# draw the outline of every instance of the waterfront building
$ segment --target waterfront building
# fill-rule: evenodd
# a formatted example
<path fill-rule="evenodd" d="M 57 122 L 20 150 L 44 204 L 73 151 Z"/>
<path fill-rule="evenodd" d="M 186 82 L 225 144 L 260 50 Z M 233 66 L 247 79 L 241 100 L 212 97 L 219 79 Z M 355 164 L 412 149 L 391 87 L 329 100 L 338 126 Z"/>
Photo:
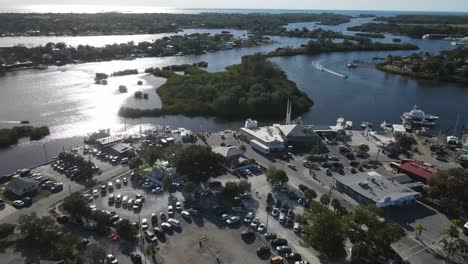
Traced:
<path fill-rule="evenodd" d="M 429 164 L 418 161 L 413 161 L 403 160 L 400 162 L 400 166 L 398 169 L 399 172 L 407 174 L 410 177 L 414 180 L 417 181 L 427 184 L 427 181 L 435 176 L 437 172 L 438 171 Z"/>

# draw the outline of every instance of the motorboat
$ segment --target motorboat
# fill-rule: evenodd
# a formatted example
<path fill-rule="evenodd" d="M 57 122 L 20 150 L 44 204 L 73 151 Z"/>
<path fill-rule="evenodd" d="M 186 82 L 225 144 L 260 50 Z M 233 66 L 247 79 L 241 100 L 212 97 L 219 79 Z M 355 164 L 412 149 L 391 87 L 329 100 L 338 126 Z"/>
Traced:
<path fill-rule="evenodd" d="M 434 126 L 439 117 L 438 116 L 430 115 L 426 114 L 416 106 L 414 106 L 414 108 L 409 112 L 404 112 L 401 118 L 403 121 L 407 121 L 412 124 L 424 126 Z"/>
<path fill-rule="evenodd" d="M 346 121 L 345 124 L 345 129 L 350 130 L 352 130 L 353 125 L 352 121 Z"/>
<path fill-rule="evenodd" d="M 336 125 L 339 126 L 344 126 L 345 121 L 343 117 L 339 117 L 337 120 Z"/>
<path fill-rule="evenodd" d="M 358 66 L 356 62 L 352 61 L 351 61 L 347 63 L 347 67 L 350 68 L 357 68 Z"/>
<path fill-rule="evenodd" d="M 367 121 L 363 121 L 361 124 L 361 128 L 363 129 L 370 128 L 372 127 L 372 123 Z"/>
<path fill-rule="evenodd" d="M 384 120 L 380 125 L 380 127 L 381 129 L 386 131 L 388 130 L 392 130 L 392 123 L 391 123 L 386 120 Z"/>

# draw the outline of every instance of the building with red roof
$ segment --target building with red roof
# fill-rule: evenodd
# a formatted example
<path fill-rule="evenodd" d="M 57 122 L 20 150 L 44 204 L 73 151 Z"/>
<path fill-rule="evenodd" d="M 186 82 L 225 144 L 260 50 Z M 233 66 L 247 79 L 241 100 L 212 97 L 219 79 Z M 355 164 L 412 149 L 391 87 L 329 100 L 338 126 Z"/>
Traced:
<path fill-rule="evenodd" d="M 426 184 L 428 180 L 435 176 L 437 172 L 437 170 L 429 164 L 418 161 L 405 160 L 401 160 L 400 163 L 399 172 L 406 174 L 413 179 L 413 180 L 422 182 Z"/>

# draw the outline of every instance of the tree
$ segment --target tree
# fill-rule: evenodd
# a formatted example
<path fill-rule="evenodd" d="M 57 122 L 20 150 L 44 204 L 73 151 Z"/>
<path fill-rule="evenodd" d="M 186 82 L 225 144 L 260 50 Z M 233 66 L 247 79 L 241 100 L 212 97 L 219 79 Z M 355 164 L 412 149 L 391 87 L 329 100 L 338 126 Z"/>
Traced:
<path fill-rule="evenodd" d="M 458 202 L 462 202 L 468 199 L 468 197 L 465 193 L 464 188 L 468 182 L 468 173 L 462 168 L 452 168 L 454 169 L 442 170 L 438 171 L 435 177 L 431 178 L 428 183 L 430 187 L 429 192 L 431 195 L 431 197 L 438 198 L 445 198 L 452 199 Z"/>
<path fill-rule="evenodd" d="M 196 145 L 189 145 L 189 146 L 178 149 L 175 155 L 175 165 L 178 173 L 184 175 L 184 174 L 188 176 L 190 180 L 196 183 L 199 182 L 205 182 L 211 177 L 219 175 L 223 169 L 220 165 L 222 158 L 219 154 L 213 153 L 210 147 L 206 146 Z"/>
<path fill-rule="evenodd" d="M 120 85 L 119 88 L 119 92 L 122 93 L 127 93 L 128 91 L 127 87 L 124 85 Z"/>
<path fill-rule="evenodd" d="M 143 163 L 142 159 L 139 157 L 135 157 L 131 159 L 130 159 L 128 163 L 130 169 L 136 169 L 140 167 L 140 166 L 144 164 Z"/>
<path fill-rule="evenodd" d="M 375 263 L 374 255 L 373 248 L 366 244 L 366 242 L 360 242 L 362 241 L 355 243 L 352 248 L 351 264 L 371 264 Z"/>
<path fill-rule="evenodd" d="M 335 214 L 336 213 L 338 208 L 342 206 L 339 200 L 335 198 L 335 200 L 334 198 L 331 202 L 331 205 L 334 209 Z"/>
<path fill-rule="evenodd" d="M 0 224 L 0 239 L 2 239 L 14 233 L 15 225 L 6 223 L 2 224 Z"/>
<path fill-rule="evenodd" d="M 172 195 L 171 192 L 173 181 L 172 177 L 171 177 L 167 175 L 162 179 L 162 182 L 167 192 L 171 195 Z"/>
<path fill-rule="evenodd" d="M 78 237 L 70 232 L 62 226 L 56 224 L 55 220 L 50 217 L 38 217 L 34 214 L 29 215 L 20 215 L 18 222 L 18 229 L 20 232 L 20 239 L 18 243 L 20 247 L 33 251 L 40 256 L 44 258 L 57 259 L 68 259 L 71 263 L 76 256 L 76 248 L 78 245 Z"/>
<path fill-rule="evenodd" d="M 342 253 L 344 249 L 345 244 L 344 244 L 346 236 L 346 227 L 343 221 L 335 214 L 322 205 L 315 201 L 311 201 L 310 208 L 306 210 L 304 217 L 314 223 L 312 226 L 304 226 L 305 235 L 303 239 L 306 244 L 311 246 L 323 254 L 329 257 L 334 257 Z"/>
<path fill-rule="evenodd" d="M 63 202 L 63 208 L 66 212 L 70 214 L 70 216 L 76 219 L 80 219 L 83 217 L 87 219 L 91 214 L 91 211 L 89 207 L 88 203 L 85 199 L 80 193 L 76 192 L 65 198 Z"/>
<path fill-rule="evenodd" d="M 137 233 L 137 230 L 133 227 L 131 223 L 128 219 L 125 219 L 121 221 L 116 225 L 116 230 L 118 235 L 124 239 L 134 239 Z"/>
<path fill-rule="evenodd" d="M 368 145 L 366 144 L 362 144 L 358 146 L 358 148 L 360 152 L 367 153 L 370 149 Z"/>
<path fill-rule="evenodd" d="M 326 194 L 325 194 L 321 196 L 320 201 L 323 205 L 328 206 L 330 202 L 330 197 Z"/>
<path fill-rule="evenodd" d="M 109 215 L 104 212 L 98 210 L 94 212 L 93 212 L 91 216 L 91 217 L 96 223 L 96 232 L 100 233 L 101 234 L 105 234 L 109 229 L 109 225 L 110 227 L 111 223 Z"/>
<path fill-rule="evenodd" d="M 1 56 L 0 57 L 0 65 L 6 64 L 6 60 Z"/>
<path fill-rule="evenodd" d="M 99 264 L 104 263 L 105 258 L 106 256 L 106 252 L 104 248 L 99 245 L 93 245 L 92 247 L 88 247 L 85 251 L 81 256 L 83 263 Z"/>
<path fill-rule="evenodd" d="M 267 204 L 271 206 L 272 205 L 275 203 L 275 200 L 271 192 L 269 194 L 268 192 L 267 199 Z"/>
<path fill-rule="evenodd" d="M 285 171 L 280 169 L 278 169 L 275 167 L 269 167 L 266 172 L 266 180 L 273 186 L 277 185 L 281 185 L 289 181 L 289 179 Z"/>
<path fill-rule="evenodd" d="M 402 149 L 406 151 L 410 151 L 411 150 L 413 145 L 417 144 L 416 140 L 412 137 L 405 134 L 401 134 L 396 137 L 397 144 L 398 143 L 401 147 Z"/>
<path fill-rule="evenodd" d="M 426 227 L 422 226 L 424 225 L 418 224 L 415 227 L 416 235 L 416 239 L 419 240 L 422 233 L 422 232 L 427 230 Z"/>
<path fill-rule="evenodd" d="M 305 197 L 310 201 L 314 200 L 318 196 L 315 190 L 311 189 L 307 189 L 305 193 Z"/>
<path fill-rule="evenodd" d="M 466 253 L 467 247 L 466 242 L 462 239 L 464 238 L 460 238 L 460 233 L 458 229 L 459 220 L 452 220 L 452 224 L 445 229 L 441 232 L 442 238 L 443 247 L 447 252 L 446 258 L 450 260 L 450 259 L 455 253 L 459 252 Z"/>

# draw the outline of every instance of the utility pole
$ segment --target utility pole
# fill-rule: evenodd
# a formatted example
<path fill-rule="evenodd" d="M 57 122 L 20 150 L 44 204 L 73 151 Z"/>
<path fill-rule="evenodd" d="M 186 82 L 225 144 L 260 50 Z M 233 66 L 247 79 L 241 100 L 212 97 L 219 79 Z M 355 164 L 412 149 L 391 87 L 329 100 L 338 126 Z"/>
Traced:
<path fill-rule="evenodd" d="M 48 162 L 48 156 L 45 143 L 43 143 L 43 147 L 45 156 L 45 161 Z"/>
<path fill-rule="evenodd" d="M 378 149 L 378 150 L 375 161 L 377 162 L 377 160 L 381 151 L 381 149 Z"/>

